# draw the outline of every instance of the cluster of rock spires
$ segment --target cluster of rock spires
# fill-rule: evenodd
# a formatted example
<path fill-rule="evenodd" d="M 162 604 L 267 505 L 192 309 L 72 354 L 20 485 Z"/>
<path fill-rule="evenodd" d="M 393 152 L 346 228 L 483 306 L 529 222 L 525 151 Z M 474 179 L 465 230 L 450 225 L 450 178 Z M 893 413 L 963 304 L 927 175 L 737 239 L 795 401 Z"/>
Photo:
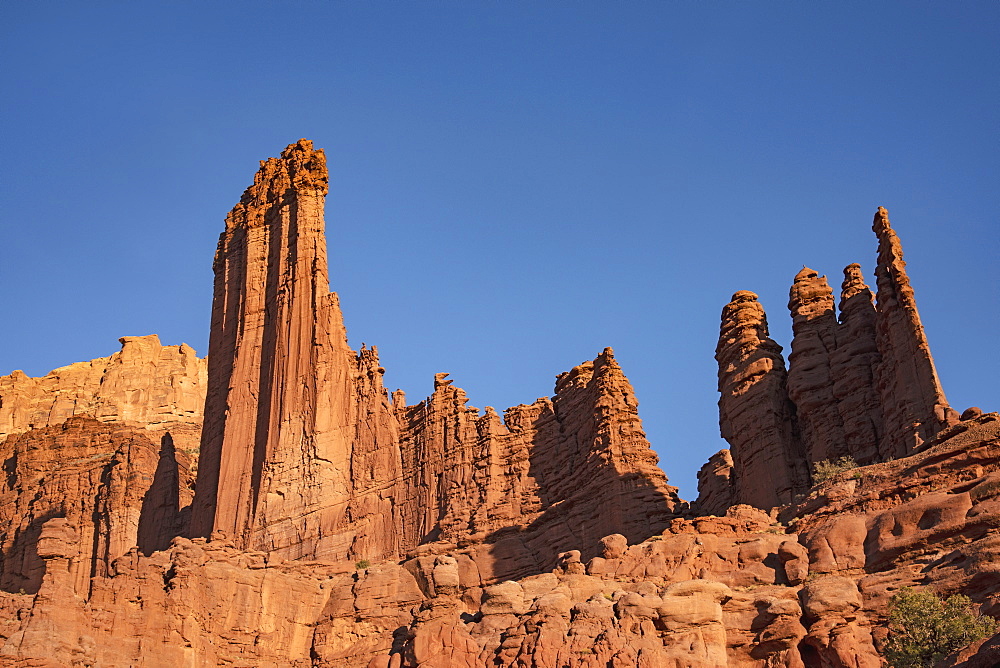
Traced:
<path fill-rule="evenodd" d="M 186 346 L 161 346 L 155 337 L 124 337 L 121 352 L 32 379 L 20 372 L 0 379 L 0 547 L 0 666 L 366 666 L 377 668 L 468 666 L 879 666 L 888 597 L 900 586 L 934 583 L 943 593 L 967 592 L 987 614 L 1000 614 L 1000 424 L 997 414 L 955 415 L 944 400 L 906 276 L 899 242 L 882 208 L 874 221 L 879 244 L 877 305 L 855 264 L 846 269 L 838 320 L 827 280 L 806 268 L 796 276 L 790 299 L 794 333 L 788 373 L 755 294 L 741 290 L 725 308 L 719 345 L 720 429 L 732 447 L 713 456 L 699 475 L 699 500 L 690 505 L 677 498 L 642 431 L 635 395 L 610 349 L 557 377 L 553 396 L 498 412 L 470 407 L 464 392 L 438 373 L 431 397 L 409 406 L 402 392 L 387 393 L 376 348 L 349 349 L 337 297 L 329 291 L 323 211 L 328 179 L 324 154 L 303 139 L 266 162 L 227 219 L 217 252 L 208 364 Z M 812 462 L 850 455 L 863 467 L 817 486 L 809 486 Z M 999 640 L 951 661 L 951 665 L 987 665 Z"/>
<path fill-rule="evenodd" d="M 859 263 L 845 267 L 837 317 L 833 292 L 825 277 L 806 267 L 796 274 L 788 302 L 794 328 L 787 374 L 779 345 L 770 338 L 765 313 L 753 292 L 739 290 L 723 310 L 721 332 L 715 358 L 719 361 L 720 428 L 731 449 L 716 454 L 699 474 L 700 507 L 704 512 L 722 512 L 736 502 L 767 508 L 787 504 L 810 488 L 810 464 L 847 457 L 862 465 L 908 456 L 943 429 L 959 422 L 959 415 L 948 405 L 941 387 L 905 269 L 901 245 L 882 206 L 874 217 L 873 229 L 878 237 L 877 300 L 863 279 Z"/>

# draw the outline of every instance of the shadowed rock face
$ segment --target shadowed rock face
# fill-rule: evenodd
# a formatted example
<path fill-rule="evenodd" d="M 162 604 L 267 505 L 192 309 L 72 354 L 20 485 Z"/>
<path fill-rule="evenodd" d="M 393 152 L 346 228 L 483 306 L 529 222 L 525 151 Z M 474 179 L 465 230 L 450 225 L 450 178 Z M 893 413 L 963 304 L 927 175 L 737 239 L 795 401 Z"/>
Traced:
<path fill-rule="evenodd" d="M 75 567 L 74 592 L 86 594 L 91 576 L 107 576 L 112 562 L 136 546 L 146 554 L 169 547 L 170 540 L 182 532 L 191 498 L 190 456 L 176 452 L 169 434 L 154 443 L 145 430 L 114 423 L 102 423 L 87 417 L 72 417 L 61 425 L 32 430 L 0 441 L 0 458 L 4 463 L 5 475 L 0 486 L 0 548 L 2 552 L 0 589 L 35 593 L 41 583 L 44 565 L 37 546 L 43 524 L 53 518 L 62 518 L 74 527 L 79 540 L 71 547 Z"/>

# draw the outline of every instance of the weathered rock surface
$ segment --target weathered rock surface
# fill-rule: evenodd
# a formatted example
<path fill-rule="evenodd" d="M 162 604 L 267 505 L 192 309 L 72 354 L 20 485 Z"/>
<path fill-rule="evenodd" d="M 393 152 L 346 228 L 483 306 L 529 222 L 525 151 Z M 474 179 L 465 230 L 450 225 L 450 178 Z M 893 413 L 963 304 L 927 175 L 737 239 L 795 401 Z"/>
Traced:
<path fill-rule="evenodd" d="M 734 496 L 735 488 L 732 478 L 734 463 L 729 449 L 723 449 L 710 457 L 708 461 L 698 472 L 698 482 L 699 496 L 694 505 L 694 509 L 697 513 L 705 515 L 724 515 L 728 508 L 736 504 Z"/>
<path fill-rule="evenodd" d="M 863 465 L 893 457 L 883 438 L 884 424 L 881 407 L 874 381 L 877 366 L 881 359 L 875 336 L 876 318 L 873 295 L 863 279 L 860 265 L 855 263 L 845 267 L 839 304 L 839 323 L 836 349 L 832 351 L 830 364 L 835 397 L 842 426 L 845 447 L 841 450 Z"/>
<path fill-rule="evenodd" d="M 407 499 L 402 508 L 417 511 L 414 515 L 404 514 L 402 529 L 407 547 L 435 541 L 456 543 L 472 541 L 491 544 L 489 559 L 482 555 L 476 561 L 490 563 L 484 579 L 507 578 L 552 567 L 559 552 L 575 547 L 590 557 L 597 552 L 601 537 L 618 530 L 635 542 L 664 529 L 681 505 L 674 487 L 669 486 L 643 433 L 633 389 L 608 348 L 596 359 L 559 376 L 553 397 L 506 410 L 503 422 L 491 407 L 480 417 L 477 409 L 468 407 L 465 393 L 439 373 L 431 398 L 403 411 L 401 435 Z"/>
<path fill-rule="evenodd" d="M 949 429 L 915 456 L 860 468 L 818 486 L 811 498 L 783 510 L 780 519 L 749 506 L 736 505 L 721 517 L 674 518 L 662 533 L 634 545 L 620 533 L 604 537 L 598 554 L 588 559 L 570 550 L 553 569 L 502 582 L 484 582 L 473 549 L 430 543 L 403 562 L 364 563 L 285 561 L 262 552 L 238 550 L 229 541 L 175 538 L 168 549 L 147 556 L 133 549 L 113 561 L 105 576 L 90 579 L 89 590 L 78 590 L 77 529 L 61 517 L 43 523 L 37 550 L 45 575 L 37 595 L 0 594 L 0 606 L 11 613 L 0 630 L 1 656 L 52 660 L 65 665 L 134 666 L 204 665 L 408 667 L 437 666 L 653 666 L 879 667 L 888 597 L 901 586 L 929 586 L 944 594 L 966 593 L 988 613 L 1000 613 L 1000 417 L 995 412 Z"/>
<path fill-rule="evenodd" d="M 881 357 L 875 380 L 879 392 L 884 420 L 884 438 L 895 451 L 894 456 L 904 456 L 934 436 L 938 431 L 957 422 L 959 416 L 948 404 L 940 384 L 917 308 L 913 290 L 906 272 L 901 243 L 890 225 L 887 210 L 881 206 L 874 217 L 873 228 L 878 239 L 876 341 Z"/>
<path fill-rule="evenodd" d="M 610 349 L 557 377 L 554 396 L 498 412 L 471 408 L 464 392 L 438 373 L 430 398 L 409 407 L 402 392 L 386 393 L 376 348 L 349 349 L 335 295 L 328 291 L 322 212 L 326 175 L 324 156 L 303 139 L 263 166 L 229 219 L 218 250 L 206 418 L 192 532 L 187 532 L 192 493 L 192 461 L 171 436 L 180 427 L 198 428 L 198 419 L 177 409 L 192 387 L 162 383 L 180 352 L 144 339 L 123 346 L 141 345 L 120 378 L 104 369 L 96 387 L 85 369 L 34 383 L 12 378 L 0 409 L 21 406 L 4 418 L 26 430 L 0 441 L 5 477 L 0 488 L 0 666 L 231 666 L 400 668 L 745 666 L 799 668 L 880 667 L 887 601 L 900 586 L 932 586 L 943 594 L 966 593 L 987 613 L 1000 615 L 1000 415 L 969 409 L 957 425 L 919 363 L 910 384 L 888 380 L 884 344 L 896 355 L 927 352 L 914 311 L 901 320 L 890 297 L 876 310 L 856 264 L 846 269 L 838 323 L 831 288 L 814 271 L 800 271 L 790 297 L 795 335 L 789 375 L 755 294 L 739 291 L 725 310 L 718 350 L 721 424 L 733 448 L 715 454 L 699 475 L 701 494 L 693 510 L 676 497 L 642 431 L 634 393 Z M 869 463 L 808 489 L 807 460 L 840 452 Z M 905 456 L 881 463 L 901 415 L 925 416 L 929 406 L 945 417 L 901 428 Z M 986 665 L 996 639 L 951 658 L 953 665 Z M 176 378 L 202 377 L 193 350 Z M 84 418 L 65 398 L 108 409 Z M 877 335 L 883 306 L 894 319 L 887 335 Z M 888 395 L 911 408 L 881 412 Z M 889 286 L 906 296 L 900 265 Z"/>
<path fill-rule="evenodd" d="M 785 368 L 780 346 L 769 337 L 766 315 L 755 293 L 740 290 L 723 309 L 720 338 L 716 350 L 716 358 L 719 364 L 720 424 L 722 435 L 729 443 L 734 464 L 731 476 L 734 502 L 748 504 L 761 508 L 770 508 L 790 502 L 794 495 L 807 487 L 808 476 L 794 406 L 788 397 Z"/>
<path fill-rule="evenodd" d="M 199 443 L 207 380 L 207 360 L 198 357 L 193 349 L 185 344 L 178 346 L 161 346 L 157 335 L 121 337 L 121 350 L 108 357 L 73 364 L 56 369 L 43 377 L 33 379 L 19 370 L 0 378 L 0 440 L 12 434 L 58 424 L 73 416 L 91 417 L 102 422 L 121 422 L 139 426 L 148 431 L 151 439 L 158 440 L 168 431 L 178 448 L 196 449 Z"/>
<path fill-rule="evenodd" d="M 189 454 L 176 450 L 168 433 L 156 441 L 150 440 L 148 431 L 114 423 L 102 423 L 87 417 L 72 417 L 62 424 L 15 435 L 0 443 L 0 456 L 6 473 L 0 484 L 0 589 L 35 593 L 42 582 L 43 566 L 40 538 L 43 525 L 55 518 L 74 527 L 76 539 L 69 556 L 74 564 L 73 589 L 79 594 L 87 594 L 91 578 L 105 576 L 112 561 L 135 547 L 147 554 L 166 548 L 173 537 L 184 531 L 192 495 Z"/>
<path fill-rule="evenodd" d="M 717 357 L 720 367 L 720 428 L 730 444 L 734 465 L 729 477 L 732 502 L 745 501 L 764 508 L 789 500 L 788 494 L 805 490 L 803 467 L 824 460 L 835 461 L 846 456 L 863 465 L 911 454 L 940 430 L 959 421 L 957 413 L 948 406 L 935 370 L 906 272 L 899 240 L 889 224 L 886 210 L 879 207 L 873 226 L 879 241 L 877 306 L 857 264 L 850 264 L 844 271 L 838 320 L 832 290 L 825 277 L 805 266 L 795 277 L 789 297 L 793 337 L 786 381 L 779 347 L 767 335 L 763 311 L 752 292 L 740 291 L 725 309 Z M 719 478 L 705 477 L 703 493 L 719 498 Z M 769 488 L 777 482 L 778 495 L 761 496 L 757 486 Z M 777 452 L 798 453 L 785 456 L 785 463 Z M 764 474 L 763 468 L 784 469 Z"/>
<path fill-rule="evenodd" d="M 387 395 L 375 349 L 349 350 L 336 295 L 329 292 L 323 218 L 327 178 L 324 155 L 304 140 L 288 147 L 280 159 L 265 160 L 252 185 L 229 215 L 215 260 L 216 281 L 210 346 L 209 391 L 191 535 L 206 537 L 217 531 L 243 549 L 261 550 L 287 558 L 381 559 L 400 556 L 424 543 L 474 541 L 490 547 L 484 579 L 507 577 L 553 563 L 559 552 L 574 547 L 593 552 L 601 536 L 619 530 L 637 541 L 663 528 L 680 505 L 641 429 L 634 394 L 610 350 L 558 378 L 555 397 L 506 410 L 503 421 L 491 408 L 483 415 L 440 373 L 431 398 L 408 407 L 402 394 Z"/>
<path fill-rule="evenodd" d="M 799 428 L 807 459 L 811 462 L 848 455 L 842 421 L 834 391 L 834 380 L 831 367 L 831 352 L 836 350 L 838 324 L 834 307 L 833 293 L 825 277 L 808 268 L 803 268 L 795 277 L 788 304 L 792 316 L 794 337 L 792 341 L 787 384 L 789 397 L 795 405 Z"/>
<path fill-rule="evenodd" d="M 287 558 L 345 555 L 351 548 L 351 536 L 342 534 L 354 485 L 363 485 L 363 476 L 352 476 L 352 450 L 356 428 L 372 426 L 365 454 L 393 436 L 378 429 L 387 425 L 390 408 L 377 378 L 370 378 L 368 360 L 349 349 L 336 295 L 329 292 L 322 202 L 328 189 L 325 156 L 304 140 L 288 147 L 279 159 L 263 161 L 253 183 L 227 218 L 215 258 L 215 285 L 209 355 L 209 384 L 196 495 L 192 516 L 192 535 L 207 536 L 215 530 L 229 536 L 243 549 L 267 550 Z M 370 479 L 373 498 L 364 510 L 384 510 L 378 483 Z M 399 458 L 389 455 L 384 462 L 383 481 L 399 480 L 390 465 Z M 368 545 L 374 558 L 393 554 L 395 549 L 375 550 L 382 546 Z M 375 412 L 355 420 L 362 405 Z M 388 530 L 385 539 L 393 542 L 394 534 Z"/>

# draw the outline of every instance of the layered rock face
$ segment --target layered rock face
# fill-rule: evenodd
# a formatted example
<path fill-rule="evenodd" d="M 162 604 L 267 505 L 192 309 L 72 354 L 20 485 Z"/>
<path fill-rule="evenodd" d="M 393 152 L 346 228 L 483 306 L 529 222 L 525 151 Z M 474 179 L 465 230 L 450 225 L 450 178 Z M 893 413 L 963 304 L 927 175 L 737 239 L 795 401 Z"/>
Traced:
<path fill-rule="evenodd" d="M 389 485 L 399 480 L 399 459 L 391 426 L 391 409 L 371 357 L 349 350 L 337 297 L 329 291 L 323 209 L 328 180 L 324 154 L 304 140 L 287 148 L 280 158 L 263 161 L 253 183 L 227 218 L 215 258 L 215 286 L 209 356 L 209 385 L 196 496 L 193 509 L 192 535 L 208 536 L 214 530 L 231 537 L 240 548 L 266 550 L 288 558 L 346 555 L 354 538 L 340 531 L 352 520 L 368 521 L 367 515 L 389 515 L 373 522 L 389 545 L 365 544 L 370 556 L 381 557 L 396 553 Z M 353 448 L 361 449 L 368 470 L 353 475 Z M 372 496 L 351 504 L 352 493 Z"/>
<path fill-rule="evenodd" d="M 173 434 L 198 429 L 198 419 L 178 408 L 203 382 L 204 363 L 183 348 L 161 348 L 155 339 L 124 339 L 119 374 L 109 358 L 62 369 L 41 380 L 9 376 L 0 409 L 15 433 L 0 441 L 0 665 L 129 667 L 236 666 L 373 668 L 638 667 L 881 668 L 888 599 L 900 586 L 933 587 L 943 594 L 966 593 L 988 615 L 1000 612 L 1000 416 L 975 409 L 931 436 L 922 414 L 946 406 L 919 359 L 904 380 L 890 382 L 889 356 L 927 352 L 921 332 L 897 317 L 901 298 L 888 297 L 876 308 L 856 264 L 846 268 L 838 322 L 829 285 L 812 269 L 799 272 L 789 298 L 795 332 L 788 374 L 756 295 L 742 290 L 725 308 L 718 350 L 721 428 L 733 447 L 715 454 L 699 474 L 701 495 L 694 511 L 670 488 L 641 427 L 635 395 L 610 349 L 557 377 L 553 396 L 502 411 L 478 411 L 444 373 L 436 375 L 433 395 L 411 406 L 401 391 L 387 394 L 376 348 L 349 349 L 335 294 L 329 293 L 322 217 L 327 178 L 324 155 L 304 139 L 267 162 L 228 219 L 218 250 L 204 433 L 196 496 L 192 502 L 194 451 L 175 447 Z M 923 440 L 918 451 L 839 474 L 806 493 L 809 459 L 847 454 L 872 463 L 893 453 L 894 433 Z M 982 665 L 1000 643 L 999 635 L 963 665 Z"/>
<path fill-rule="evenodd" d="M 634 393 L 609 348 L 593 361 L 578 366 L 557 378 L 555 396 L 505 410 L 503 422 L 491 407 L 480 417 L 477 409 L 466 406 L 466 396 L 439 373 L 431 398 L 406 410 L 401 439 L 408 500 L 403 507 L 417 512 L 403 515 L 403 532 L 408 547 L 434 541 L 456 544 L 473 541 L 489 545 L 469 555 L 488 581 L 551 568 L 559 552 L 576 547 L 590 556 L 600 550 L 600 539 L 611 530 L 620 532 L 637 541 L 665 528 L 681 505 L 674 487 L 669 486 L 643 433 Z"/>
<path fill-rule="evenodd" d="M 198 358 L 191 346 L 162 346 L 156 335 L 120 338 L 121 350 L 111 356 L 61 367 L 40 378 L 31 378 L 19 370 L 0 378 L 0 440 L 11 434 L 58 424 L 73 416 L 88 416 L 103 422 L 122 422 L 139 426 L 149 432 L 149 437 L 157 440 L 168 431 L 179 448 L 198 448 L 207 381 L 206 359 Z"/>
<path fill-rule="evenodd" d="M 104 423 L 85 417 L 70 417 L 65 423 L 14 435 L 0 443 L 0 455 L 6 475 L 0 482 L 0 587 L 7 591 L 37 592 L 44 571 L 39 542 L 42 526 L 54 517 L 74 525 L 78 539 L 73 546 L 73 590 L 82 596 L 88 592 L 91 578 L 107 576 L 111 562 L 135 547 L 146 554 L 168 547 L 172 538 L 185 530 L 192 495 L 191 458 L 186 452 L 176 450 L 169 433 L 154 442 L 147 431 L 115 423 Z"/>
<path fill-rule="evenodd" d="M 793 337 L 786 384 L 779 348 L 764 335 L 743 335 L 752 345 L 733 345 L 743 331 L 737 323 L 765 322 L 762 307 L 738 306 L 737 296 L 755 304 L 746 291 L 737 294 L 724 311 L 717 358 L 720 364 L 720 426 L 724 437 L 730 442 L 734 464 L 730 478 L 731 497 L 764 508 L 788 501 L 790 496 L 759 498 L 758 486 L 770 487 L 778 479 L 779 489 L 802 493 L 809 486 L 802 465 L 848 457 L 862 464 L 910 455 L 937 432 L 958 421 L 958 415 L 947 404 L 935 370 L 905 270 L 899 239 L 889 225 L 886 209 L 878 209 L 873 227 L 879 240 L 877 305 L 862 277 L 859 264 L 850 264 L 844 271 L 838 320 L 832 290 L 825 277 L 806 267 L 795 276 L 788 303 L 793 322 Z M 706 479 L 702 508 L 710 495 L 719 498 L 718 480 Z M 760 461 L 772 462 L 780 471 L 761 473 Z M 786 425 L 781 436 L 775 437 L 775 416 Z M 802 453 L 782 463 L 776 452 Z M 790 406 L 780 413 L 774 406 Z M 735 429 L 733 416 L 741 416 Z"/>
<path fill-rule="evenodd" d="M 570 666 L 574 668 L 688 666 L 795 668 L 814 666 L 878 668 L 884 664 L 877 649 L 884 640 L 888 597 L 901 586 L 933 587 L 943 593 L 967 593 L 985 613 L 1000 614 L 1000 483 L 1000 417 L 993 412 L 948 429 L 916 456 L 864 467 L 819 485 L 814 496 L 774 517 L 747 506 L 732 506 L 723 517 L 676 518 L 660 533 L 633 545 L 623 535 L 607 535 L 592 559 L 569 550 L 552 569 L 498 583 L 485 582 L 465 549 L 436 545 L 400 563 L 284 562 L 264 552 L 237 550 L 230 541 L 176 538 L 168 549 L 147 556 L 134 549 L 113 562 L 107 576 L 92 579 L 87 596 L 75 590 L 76 527 L 62 518 L 41 524 L 38 554 L 45 571 L 37 596 L 0 593 L 0 607 L 10 612 L 0 626 L 1 655 L 46 658 L 63 665 L 154 667 L 196 665 L 325 666 L 371 668 Z"/>
<path fill-rule="evenodd" d="M 807 476 L 794 406 L 788 398 L 785 369 L 780 346 L 769 337 L 766 316 L 755 293 L 740 290 L 723 309 L 721 333 L 715 356 L 719 364 L 720 424 L 722 436 L 730 443 L 733 467 L 730 479 L 733 502 L 769 508 L 791 501 L 794 494 L 806 484 Z"/>
<path fill-rule="evenodd" d="M 426 542 L 499 541 L 505 529 L 514 536 L 488 570 L 499 578 L 513 569 L 553 562 L 558 552 L 579 544 L 594 550 L 600 537 L 616 529 L 636 540 L 664 527 L 679 504 L 642 432 L 634 392 L 609 351 L 559 378 L 554 398 L 506 410 L 503 422 L 491 408 L 483 416 L 439 373 L 431 398 L 408 407 L 402 394 L 387 396 L 375 348 L 355 353 L 348 346 L 336 295 L 329 292 L 322 203 L 327 190 L 325 156 L 304 139 L 263 164 L 253 184 L 230 214 L 217 251 L 206 419 L 192 525 L 192 536 L 227 535 L 239 548 L 261 550 L 287 558 L 394 558 Z M 531 560 L 509 558 L 510 550 Z"/>

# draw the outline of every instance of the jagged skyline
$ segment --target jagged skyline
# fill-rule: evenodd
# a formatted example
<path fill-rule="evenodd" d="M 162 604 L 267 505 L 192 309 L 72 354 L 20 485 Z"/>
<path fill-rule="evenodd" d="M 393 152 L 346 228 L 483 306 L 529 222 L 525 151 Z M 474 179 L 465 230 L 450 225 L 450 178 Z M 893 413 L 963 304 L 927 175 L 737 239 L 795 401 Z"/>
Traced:
<path fill-rule="evenodd" d="M 31 375 L 116 352 L 119 336 L 158 334 L 164 344 L 188 343 L 206 355 L 212 251 L 223 216 L 261 158 L 306 135 L 328 151 L 332 173 L 328 218 L 332 287 L 342 298 L 351 346 L 378 344 L 389 386 L 419 397 L 430 393 L 435 372 L 449 372 L 475 406 L 509 406 L 551 394 L 555 375 L 612 345 L 639 398 L 641 418 L 665 470 L 684 498 L 694 499 L 694 472 L 722 444 L 717 428 L 714 349 L 722 308 L 736 289 L 754 290 L 768 312 L 772 337 L 787 348 L 791 330 L 784 306 L 794 274 L 803 263 L 835 281 L 844 265 L 858 261 L 871 287 L 876 247 L 868 222 L 875 206 L 886 205 L 899 232 L 945 393 L 957 411 L 996 397 L 990 382 L 1000 371 L 989 353 L 997 332 L 996 155 L 987 140 L 996 122 L 995 62 L 984 26 L 995 20 L 996 7 L 970 5 L 954 11 L 885 6 L 851 12 L 692 9 L 609 11 L 590 5 L 572 19 L 554 9 L 380 13 L 378 7 L 304 10 L 303 18 L 270 7 L 251 14 L 206 7 L 195 22 L 181 10 L 70 8 L 54 17 L 35 7 L 7 8 L 4 86 L 20 95 L 3 113 L 7 126 L 20 129 L 5 141 L 3 201 L 8 218 L 2 267 L 10 323 L 0 335 L 0 375 L 22 368 Z M 250 34 L 265 34 L 296 49 L 260 51 Z"/>

